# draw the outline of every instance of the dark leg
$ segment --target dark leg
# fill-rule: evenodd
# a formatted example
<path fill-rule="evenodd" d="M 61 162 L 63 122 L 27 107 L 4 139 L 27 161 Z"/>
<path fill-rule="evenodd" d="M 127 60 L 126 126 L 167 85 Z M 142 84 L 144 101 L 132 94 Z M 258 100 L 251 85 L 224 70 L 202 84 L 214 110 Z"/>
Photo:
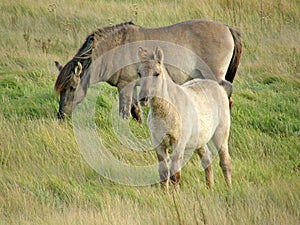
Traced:
<path fill-rule="evenodd" d="M 142 123 L 142 116 L 141 111 L 138 104 L 137 95 L 137 89 L 135 85 L 133 92 L 132 99 L 131 116 L 132 114 L 132 116 L 137 122 Z"/>

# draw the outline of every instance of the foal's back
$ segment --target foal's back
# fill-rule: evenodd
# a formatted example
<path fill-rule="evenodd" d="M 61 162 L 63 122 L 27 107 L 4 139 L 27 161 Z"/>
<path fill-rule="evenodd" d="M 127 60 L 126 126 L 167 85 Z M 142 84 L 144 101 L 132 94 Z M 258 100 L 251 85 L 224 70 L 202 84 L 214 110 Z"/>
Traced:
<path fill-rule="evenodd" d="M 222 126 L 224 130 L 229 129 L 230 123 L 230 112 L 228 102 L 228 98 L 224 88 L 215 81 L 210 80 L 194 79 L 182 85 L 182 89 L 187 95 L 189 99 L 192 103 L 197 115 L 197 118 L 186 118 L 186 123 L 194 123 L 198 127 L 198 131 L 200 145 L 208 142 L 212 136 L 215 132 L 218 126 Z"/>
<path fill-rule="evenodd" d="M 183 84 L 182 86 L 183 88 L 189 95 L 194 96 L 194 95 L 201 98 L 201 99 L 196 98 L 198 99 L 195 101 L 200 101 L 204 98 L 217 102 L 220 104 L 226 102 L 228 102 L 228 97 L 225 90 L 220 84 L 215 81 L 212 80 L 194 79 Z"/>
<path fill-rule="evenodd" d="M 229 116 L 230 112 L 228 102 L 228 96 L 224 88 L 217 82 L 212 80 L 194 79 L 182 85 L 183 89 L 187 94 L 194 104 L 195 108 L 197 109 L 199 114 L 201 115 L 205 114 L 205 108 L 210 110 L 214 115 L 219 115 L 220 112 L 223 115 L 217 119 L 224 117 L 223 116 L 227 115 Z"/>

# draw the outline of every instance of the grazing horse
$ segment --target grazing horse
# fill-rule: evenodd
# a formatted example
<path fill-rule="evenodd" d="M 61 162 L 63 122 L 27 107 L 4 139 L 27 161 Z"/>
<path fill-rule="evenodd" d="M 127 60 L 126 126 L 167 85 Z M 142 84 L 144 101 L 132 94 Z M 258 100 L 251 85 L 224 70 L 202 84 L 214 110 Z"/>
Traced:
<path fill-rule="evenodd" d="M 119 113 L 124 118 L 128 118 L 131 114 L 136 120 L 141 121 L 141 114 L 137 100 L 136 82 L 137 78 L 137 68 L 138 60 L 136 57 L 136 49 L 142 44 L 150 43 L 161 42 L 172 43 L 168 49 L 162 46 L 167 58 L 182 56 L 177 54 L 179 46 L 189 50 L 199 57 L 189 61 L 189 65 L 196 65 L 199 58 L 208 66 L 213 75 L 215 80 L 220 81 L 225 79 L 232 82 L 235 76 L 239 63 L 242 47 L 240 33 L 236 30 L 223 24 L 217 22 L 202 20 L 191 20 L 164 27 L 154 28 L 145 28 L 128 22 L 112 26 L 104 27 L 98 29 L 88 36 L 73 58 L 63 66 L 56 62 L 59 73 L 54 88 L 56 92 L 60 97 L 58 114 L 58 118 L 64 118 L 65 115 L 69 116 L 76 105 L 82 101 L 86 94 L 89 85 L 99 82 L 106 82 L 118 88 L 119 96 Z M 203 77 L 202 71 L 196 71 L 195 76 L 178 71 L 175 73 L 170 73 L 178 75 L 171 78 L 177 83 L 181 84 L 196 77 Z M 172 66 L 166 65 L 167 70 L 174 71 Z M 196 68 L 191 68 L 190 72 L 198 69 Z M 117 49 L 122 49 L 119 51 L 112 51 Z M 185 61 L 179 58 L 177 61 Z"/>
<path fill-rule="evenodd" d="M 163 61 L 164 57 L 162 49 L 156 48 L 155 52 L 140 47 L 138 51 L 138 57 L 141 62 L 138 71 L 141 79 L 140 84 L 141 88 L 139 98 L 141 105 L 146 105 L 149 101 L 150 105 L 150 110 L 147 121 L 150 131 L 152 144 L 156 151 L 158 159 L 159 165 L 158 169 L 162 188 L 167 189 L 169 176 L 172 183 L 177 187 L 180 180 L 180 174 L 184 159 L 185 151 L 192 151 L 196 150 L 200 157 L 202 165 L 205 169 L 206 181 L 208 187 L 212 187 L 213 183 L 212 162 L 211 153 L 207 146 L 208 142 L 211 140 L 218 152 L 220 159 L 220 164 L 227 184 L 231 186 L 231 163 L 230 156 L 228 152 L 228 141 L 230 126 L 230 113 L 228 101 L 228 96 L 232 91 L 230 82 L 226 81 L 217 82 L 212 80 L 194 79 L 185 83 L 181 86 L 173 82 L 164 66 Z M 169 160 L 168 148 L 172 148 L 172 153 Z M 169 167 L 169 161 L 171 161 L 171 165 Z"/>

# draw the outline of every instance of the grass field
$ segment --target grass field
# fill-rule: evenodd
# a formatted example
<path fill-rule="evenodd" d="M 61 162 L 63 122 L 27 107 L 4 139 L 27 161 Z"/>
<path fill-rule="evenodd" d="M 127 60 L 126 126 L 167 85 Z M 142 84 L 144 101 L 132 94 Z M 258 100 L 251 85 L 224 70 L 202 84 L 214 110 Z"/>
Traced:
<path fill-rule="evenodd" d="M 0 224 L 277 224 L 299 224 L 300 218 L 300 130 L 300 103 L 300 3 L 295 0 L 242 0 L 234 1 L 220 0 L 146 1 L 142 0 L 102 1 L 67 0 L 63 1 L 0 0 L 0 186 Z M 139 187 L 126 186 L 104 179 L 88 165 L 80 153 L 74 137 L 71 121 L 62 123 L 56 120 L 58 101 L 52 89 L 57 75 L 54 60 L 65 63 L 74 55 L 85 39 L 95 28 L 131 20 L 141 26 L 156 27 L 196 18 L 202 18 L 219 21 L 239 29 L 243 35 L 243 54 L 234 86 L 231 134 L 229 144 L 233 167 L 233 189 L 227 189 L 217 159 L 214 161 L 215 187 L 210 191 L 205 188 L 204 172 L 199 169 L 200 164 L 197 156 L 193 157 L 182 172 L 181 192 L 166 195 L 160 191 L 159 185 Z M 117 99 L 116 89 L 104 84 L 102 88 L 103 93 L 98 99 L 96 119 L 100 135 L 107 140 L 107 146 L 118 150 L 127 161 L 138 164 L 146 159 L 155 160 L 152 153 L 133 153 L 120 144 L 112 134 L 110 116 L 113 104 L 111 99 Z M 141 127 L 131 121 L 132 127 L 138 130 L 137 134 L 148 135 L 146 124 Z"/>

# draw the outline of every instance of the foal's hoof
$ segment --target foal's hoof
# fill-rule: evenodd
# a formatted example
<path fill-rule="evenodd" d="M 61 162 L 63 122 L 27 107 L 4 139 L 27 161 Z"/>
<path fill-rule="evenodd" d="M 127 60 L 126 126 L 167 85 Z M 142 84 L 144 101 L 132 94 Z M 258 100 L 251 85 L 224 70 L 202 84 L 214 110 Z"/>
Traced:
<path fill-rule="evenodd" d="M 161 187 L 162 192 L 167 193 L 168 193 L 168 180 L 164 181 L 161 181 L 160 184 L 160 189 Z"/>

